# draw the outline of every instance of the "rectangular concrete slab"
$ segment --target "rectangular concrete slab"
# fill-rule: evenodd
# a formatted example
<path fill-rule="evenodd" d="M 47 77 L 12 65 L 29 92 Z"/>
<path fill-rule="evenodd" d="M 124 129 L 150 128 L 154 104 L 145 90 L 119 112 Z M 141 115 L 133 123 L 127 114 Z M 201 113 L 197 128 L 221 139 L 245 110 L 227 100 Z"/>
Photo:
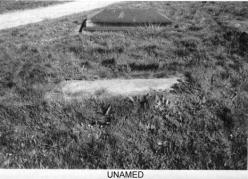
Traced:
<path fill-rule="evenodd" d="M 133 8 L 129 8 L 127 9 L 105 9 L 94 15 L 94 16 L 87 20 L 87 22 L 86 27 L 103 26 L 132 26 L 149 25 L 153 24 L 162 25 L 167 25 L 171 23 L 171 21 L 166 15 L 162 14 L 156 10 L 152 9 L 143 9 Z"/>

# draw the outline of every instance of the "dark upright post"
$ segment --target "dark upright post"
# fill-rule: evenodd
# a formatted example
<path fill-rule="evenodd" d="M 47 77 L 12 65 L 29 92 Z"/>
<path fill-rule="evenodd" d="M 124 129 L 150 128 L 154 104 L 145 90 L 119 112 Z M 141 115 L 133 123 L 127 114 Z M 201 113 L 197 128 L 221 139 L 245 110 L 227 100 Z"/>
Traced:
<path fill-rule="evenodd" d="M 86 23 L 87 19 L 84 19 L 79 30 L 79 33 L 82 33 L 83 28 L 87 27 L 86 26 Z"/>

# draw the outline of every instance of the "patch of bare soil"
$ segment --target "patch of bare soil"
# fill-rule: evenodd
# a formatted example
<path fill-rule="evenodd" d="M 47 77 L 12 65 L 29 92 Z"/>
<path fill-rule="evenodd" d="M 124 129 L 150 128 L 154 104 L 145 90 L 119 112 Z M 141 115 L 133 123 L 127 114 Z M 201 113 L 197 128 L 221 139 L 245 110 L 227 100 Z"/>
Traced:
<path fill-rule="evenodd" d="M 5 29 L 16 27 L 22 25 L 26 25 L 32 23 L 36 23 L 46 19 L 58 18 L 64 16 L 82 12 L 85 11 L 91 10 L 109 5 L 117 1 L 111 0 L 102 0 L 98 1 L 94 0 L 88 1 L 81 1 L 77 0 L 75 1 L 66 3 L 43 8 L 39 8 L 27 10 L 22 10 L 10 13 L 8 13 L 0 15 L 0 30 Z"/>

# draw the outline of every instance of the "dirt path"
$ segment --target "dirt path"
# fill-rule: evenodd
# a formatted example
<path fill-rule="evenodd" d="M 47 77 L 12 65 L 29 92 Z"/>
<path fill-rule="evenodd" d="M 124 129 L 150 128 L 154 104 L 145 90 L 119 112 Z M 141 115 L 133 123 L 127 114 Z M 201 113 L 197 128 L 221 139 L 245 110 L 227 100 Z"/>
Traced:
<path fill-rule="evenodd" d="M 0 15 L 0 30 L 15 27 L 22 25 L 39 22 L 45 19 L 57 18 L 60 17 L 72 14 L 90 10 L 103 7 L 111 4 L 115 2 L 119 2 L 116 0 L 82 0 L 83 1 L 77 0 L 74 1 L 58 5 L 51 6 L 43 8 L 32 9 L 28 10 L 22 10 L 8 13 Z"/>
<path fill-rule="evenodd" d="M 94 96 L 102 97 L 117 96 L 129 96 L 142 95 L 146 94 L 151 91 L 160 91 L 169 90 L 172 86 L 178 82 L 179 77 L 173 77 L 169 78 L 149 79 L 118 79 L 106 80 L 84 81 L 80 80 L 80 81 L 75 80 L 62 82 L 54 91 L 46 95 L 46 98 L 49 99 L 61 98 L 65 99 L 88 98 Z"/>

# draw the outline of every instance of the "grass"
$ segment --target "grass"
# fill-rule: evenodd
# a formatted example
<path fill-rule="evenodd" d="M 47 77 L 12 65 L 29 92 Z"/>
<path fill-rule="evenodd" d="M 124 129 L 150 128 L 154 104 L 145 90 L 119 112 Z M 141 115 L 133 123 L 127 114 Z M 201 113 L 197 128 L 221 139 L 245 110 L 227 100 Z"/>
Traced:
<path fill-rule="evenodd" d="M 61 3 L 63 3 L 63 1 L 54 1 L 34 0 L 17 0 L 19 1 L 12 0 L 14 1 L 6 0 L 0 0 L 0 14 L 12 11 L 28 9 L 31 9 L 40 7 L 44 7 Z"/>
<path fill-rule="evenodd" d="M 248 3 L 230 2 L 208 2 L 204 4 L 199 2 L 131 2 L 117 4 L 110 8 L 125 6 L 153 7 L 166 14 L 174 23 L 166 27 L 139 27 L 136 31 L 122 32 L 85 32 L 81 34 L 77 34 L 83 14 L 79 14 L 54 20 L 49 20 L 39 23 L 0 32 L 0 158 L 0 167 L 5 168 L 122 168 L 129 169 L 133 168 L 146 169 L 247 169 L 247 143 L 248 75 L 247 52 L 245 48 L 248 40 L 240 40 L 243 32 L 236 28 L 228 26 L 224 22 L 243 18 L 247 16 Z M 123 97 L 115 97 L 107 99 L 90 99 L 83 101 L 48 101 L 44 99 L 44 95 L 60 82 L 65 80 L 86 79 L 153 77 L 166 77 L 177 73 L 184 74 L 186 81 L 174 86 L 170 92 L 153 93 L 146 97 L 138 96 L 132 101 Z M 111 105 L 110 112 L 106 113 Z"/>

